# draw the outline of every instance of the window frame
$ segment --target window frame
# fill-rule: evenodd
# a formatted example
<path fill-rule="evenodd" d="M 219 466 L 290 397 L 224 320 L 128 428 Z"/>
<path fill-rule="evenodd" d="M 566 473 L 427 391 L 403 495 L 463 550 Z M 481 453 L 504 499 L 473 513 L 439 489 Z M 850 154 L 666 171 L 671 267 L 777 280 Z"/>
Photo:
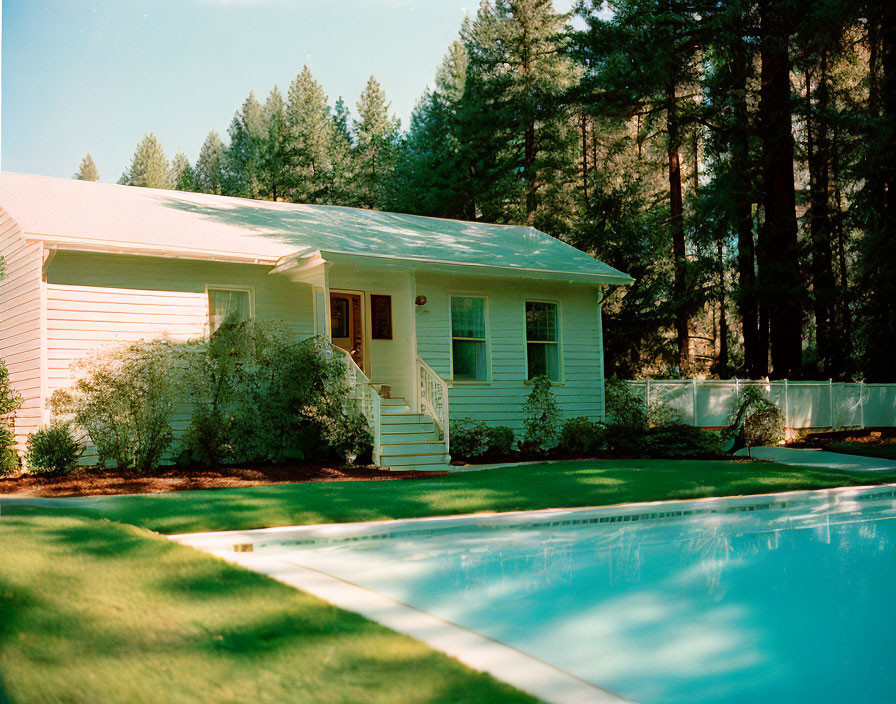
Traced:
<path fill-rule="evenodd" d="M 493 383 L 492 370 L 492 358 L 490 325 L 489 296 L 481 293 L 457 291 L 448 291 L 448 312 L 449 334 L 448 338 L 449 348 L 449 365 L 450 373 L 448 381 L 453 385 L 487 385 Z M 486 375 L 484 379 L 454 379 L 454 341 L 452 303 L 454 298 L 477 298 L 484 301 L 483 310 L 485 338 L 456 338 L 460 339 L 485 343 L 485 368 Z"/>
<path fill-rule="evenodd" d="M 551 379 L 552 385 L 560 385 L 565 384 L 565 367 L 563 349 L 563 318 L 561 301 L 557 299 L 541 298 L 525 298 L 522 306 L 523 318 L 523 339 L 525 357 L 524 378 L 524 383 L 530 383 L 529 370 L 529 344 L 556 345 L 557 349 L 558 379 Z M 556 341 L 549 341 L 529 340 L 527 326 L 527 306 L 530 303 L 550 304 L 556 306 Z"/>
<path fill-rule="evenodd" d="M 244 286 L 228 284 L 221 284 L 205 283 L 206 307 L 206 325 L 209 335 L 212 335 L 215 331 L 211 329 L 211 304 L 209 295 L 210 291 L 233 291 L 246 292 L 249 297 L 249 321 L 255 321 L 255 290 L 253 286 Z"/>

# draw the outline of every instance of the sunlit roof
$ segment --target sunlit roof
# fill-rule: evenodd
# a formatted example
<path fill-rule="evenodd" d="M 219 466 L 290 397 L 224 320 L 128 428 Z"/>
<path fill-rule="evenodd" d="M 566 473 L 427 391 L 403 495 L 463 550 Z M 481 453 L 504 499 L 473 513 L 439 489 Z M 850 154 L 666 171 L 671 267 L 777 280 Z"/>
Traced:
<path fill-rule="evenodd" d="M 346 207 L 281 203 L 18 174 L 0 173 L 0 205 L 8 211 L 27 234 L 62 247 L 79 245 L 107 251 L 174 254 L 199 258 L 229 257 L 274 262 L 293 255 L 317 251 L 390 259 L 568 274 L 573 279 L 626 283 L 630 277 L 535 228 L 440 219 Z"/>

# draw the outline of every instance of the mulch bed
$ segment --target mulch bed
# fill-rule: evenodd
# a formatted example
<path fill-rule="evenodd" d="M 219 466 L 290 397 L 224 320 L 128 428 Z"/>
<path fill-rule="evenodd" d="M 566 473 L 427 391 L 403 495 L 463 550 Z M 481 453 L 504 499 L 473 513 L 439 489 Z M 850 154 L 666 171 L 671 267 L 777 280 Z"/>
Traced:
<path fill-rule="evenodd" d="M 835 442 L 866 443 L 871 444 L 896 444 L 896 428 L 882 428 L 880 429 L 865 429 L 810 433 L 794 442 L 788 444 L 788 447 L 805 448 L 818 448 L 823 449 L 829 444 Z"/>
<path fill-rule="evenodd" d="M 187 471 L 171 467 L 164 467 L 151 474 L 129 471 L 88 468 L 78 470 L 70 475 L 55 477 L 42 477 L 25 474 L 12 477 L 0 477 L 0 494 L 39 497 L 105 495 L 172 492 L 189 490 L 242 487 L 294 483 L 338 481 L 384 481 L 441 476 L 447 472 L 389 471 L 371 468 L 341 468 L 324 464 L 303 462 L 275 466 L 229 467 L 212 470 Z"/>

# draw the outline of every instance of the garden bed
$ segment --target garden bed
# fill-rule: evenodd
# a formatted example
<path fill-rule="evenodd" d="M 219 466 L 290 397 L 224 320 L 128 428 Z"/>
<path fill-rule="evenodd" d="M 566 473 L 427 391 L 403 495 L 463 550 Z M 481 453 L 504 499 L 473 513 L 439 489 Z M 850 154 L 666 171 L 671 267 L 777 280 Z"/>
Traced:
<path fill-rule="evenodd" d="M 60 476 L 39 476 L 24 474 L 13 477 L 0 477 L 0 495 L 37 496 L 78 496 L 159 493 L 202 489 L 231 488 L 294 483 L 341 481 L 383 481 L 438 476 L 446 472 L 390 471 L 372 468 L 349 468 L 320 463 L 303 462 L 273 466 L 229 467 L 212 470 L 187 471 L 172 467 L 163 467 L 152 473 L 90 468 L 80 469 L 71 474 Z"/>
<path fill-rule="evenodd" d="M 789 444 L 789 447 L 804 448 L 815 448 L 843 454 L 870 457 L 891 460 L 896 460 L 896 428 L 879 428 L 822 432 L 809 434 L 795 442 Z"/>

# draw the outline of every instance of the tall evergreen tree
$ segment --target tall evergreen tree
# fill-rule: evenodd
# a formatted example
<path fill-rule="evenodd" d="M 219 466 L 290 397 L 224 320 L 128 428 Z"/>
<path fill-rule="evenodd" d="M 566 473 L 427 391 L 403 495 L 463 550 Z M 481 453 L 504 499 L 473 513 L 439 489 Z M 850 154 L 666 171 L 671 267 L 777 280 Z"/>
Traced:
<path fill-rule="evenodd" d="M 171 175 L 170 165 L 164 154 L 162 147 L 154 133 L 150 132 L 143 137 L 138 144 L 131 161 L 129 169 L 123 174 L 119 182 L 125 185 L 154 188 L 171 189 L 174 185 Z"/>
<path fill-rule="evenodd" d="M 357 103 L 358 120 L 354 123 L 355 143 L 355 169 L 353 183 L 358 205 L 368 208 L 378 208 L 385 200 L 387 196 L 386 192 L 394 167 L 400 124 L 397 118 L 389 114 L 390 103 L 386 100 L 386 94 L 375 77 L 371 75 Z"/>
<path fill-rule="evenodd" d="M 212 130 L 207 136 L 202 144 L 196 166 L 196 178 L 198 187 L 201 192 L 213 194 L 220 194 L 224 183 L 225 173 L 226 148 L 218 133 Z"/>
<path fill-rule="evenodd" d="M 226 161 L 224 190 L 227 194 L 250 198 L 262 197 L 264 176 L 262 172 L 264 167 L 263 148 L 268 135 L 262 108 L 255 96 L 253 91 L 250 94 L 232 120 L 229 129 L 230 143 L 226 153 Z"/>
<path fill-rule="evenodd" d="M 94 182 L 99 181 L 100 176 L 99 175 L 98 170 L 89 152 L 82 160 L 80 163 L 78 171 L 71 177 L 76 180 L 92 181 Z"/>
<path fill-rule="evenodd" d="M 293 149 L 292 138 L 287 122 L 286 107 L 276 84 L 267 98 L 262 110 L 263 132 L 259 151 L 261 160 L 260 171 L 263 195 L 275 201 L 284 197 L 292 176 Z"/>
<path fill-rule="evenodd" d="M 182 150 L 178 150 L 171 162 L 171 180 L 176 190 L 187 191 L 195 191 L 197 187 L 195 173 L 189 160 Z"/>
<path fill-rule="evenodd" d="M 286 113 L 294 150 L 294 158 L 292 166 L 292 196 L 294 201 L 308 203 L 323 203 L 328 201 L 333 184 L 333 151 L 336 146 L 334 133 L 339 128 L 330 110 L 327 96 L 322 86 L 314 78 L 309 68 L 306 64 L 290 85 Z M 344 114 L 336 117 L 345 119 Z M 340 128 L 346 130 L 347 126 Z"/>

